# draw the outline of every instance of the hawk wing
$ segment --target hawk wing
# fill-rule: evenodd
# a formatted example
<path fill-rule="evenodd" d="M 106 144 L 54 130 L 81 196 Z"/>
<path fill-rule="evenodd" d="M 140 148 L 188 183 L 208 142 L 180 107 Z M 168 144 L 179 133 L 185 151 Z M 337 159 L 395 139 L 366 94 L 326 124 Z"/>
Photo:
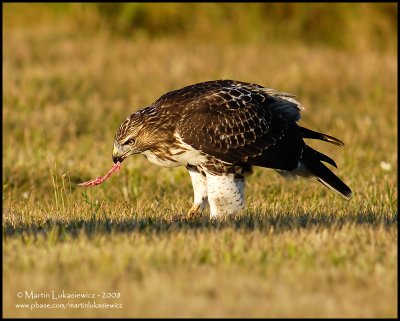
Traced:
<path fill-rule="evenodd" d="M 304 144 L 300 130 L 296 123 L 300 118 L 301 105 L 295 100 L 291 94 L 283 93 L 257 85 L 233 81 L 213 81 L 194 85 L 171 92 L 161 97 L 153 104 L 161 108 L 179 107 L 180 119 L 176 127 L 177 133 L 183 142 L 226 163 L 233 164 L 247 164 L 286 170 L 291 170 L 297 167 L 303 150 Z"/>

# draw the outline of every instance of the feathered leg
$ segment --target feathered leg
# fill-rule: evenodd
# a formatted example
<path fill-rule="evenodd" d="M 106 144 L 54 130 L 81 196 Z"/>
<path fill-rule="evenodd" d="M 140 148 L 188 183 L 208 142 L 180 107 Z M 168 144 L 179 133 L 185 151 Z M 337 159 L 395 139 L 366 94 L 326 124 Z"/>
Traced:
<path fill-rule="evenodd" d="M 208 204 L 207 197 L 207 181 L 206 176 L 199 172 L 196 167 L 192 166 L 188 166 L 187 168 L 189 172 L 192 182 L 194 194 L 194 200 L 193 204 L 191 208 L 188 212 L 187 215 L 191 217 L 201 214 L 204 209 Z"/>
<path fill-rule="evenodd" d="M 231 215 L 236 213 L 245 208 L 244 191 L 245 185 L 244 176 L 237 177 L 235 174 L 221 175 L 214 175 L 207 173 L 208 200 L 210 205 L 210 217 L 215 218 L 226 215 Z"/>

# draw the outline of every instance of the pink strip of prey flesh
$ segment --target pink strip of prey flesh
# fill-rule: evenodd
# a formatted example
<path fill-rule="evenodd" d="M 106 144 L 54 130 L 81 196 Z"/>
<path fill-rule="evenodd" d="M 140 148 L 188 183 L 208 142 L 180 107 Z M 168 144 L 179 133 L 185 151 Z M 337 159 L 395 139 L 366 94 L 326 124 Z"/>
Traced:
<path fill-rule="evenodd" d="M 105 180 L 106 180 L 113 174 L 119 171 L 121 167 L 121 163 L 119 162 L 118 162 L 113 165 L 113 166 L 104 176 L 96 177 L 98 178 L 89 181 L 78 184 L 78 185 L 86 187 L 90 186 L 94 186 L 102 184 Z"/>

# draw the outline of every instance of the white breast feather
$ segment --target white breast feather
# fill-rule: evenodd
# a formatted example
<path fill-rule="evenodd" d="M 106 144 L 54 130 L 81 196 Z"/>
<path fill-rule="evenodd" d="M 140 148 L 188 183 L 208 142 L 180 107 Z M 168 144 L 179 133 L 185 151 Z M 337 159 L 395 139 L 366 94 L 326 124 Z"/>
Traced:
<path fill-rule="evenodd" d="M 191 146 L 182 141 L 182 139 L 179 134 L 177 131 L 174 135 L 177 140 L 178 140 L 181 147 L 182 149 L 187 150 L 185 152 L 179 155 L 176 155 L 172 157 L 181 165 L 185 166 L 188 164 L 195 166 L 199 165 L 205 162 L 207 159 L 206 155 L 199 150 L 195 149 Z M 177 152 L 181 150 L 181 149 L 178 149 Z"/>

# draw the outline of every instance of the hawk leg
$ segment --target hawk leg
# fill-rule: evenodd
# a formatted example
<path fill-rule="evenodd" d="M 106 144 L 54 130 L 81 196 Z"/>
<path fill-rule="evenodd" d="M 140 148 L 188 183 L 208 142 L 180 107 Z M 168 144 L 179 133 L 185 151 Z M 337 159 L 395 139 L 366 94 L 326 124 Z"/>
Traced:
<path fill-rule="evenodd" d="M 202 173 L 194 166 L 187 166 L 192 182 L 194 194 L 194 201 L 192 206 L 190 210 L 188 211 L 187 216 L 191 217 L 195 217 L 200 215 L 204 209 L 208 204 L 207 187 L 207 180 L 204 172 Z"/>
<path fill-rule="evenodd" d="M 234 214 L 245 208 L 244 192 L 245 184 L 244 177 L 233 174 L 218 175 L 214 175 L 207 173 L 207 178 L 208 200 L 210 204 L 210 218 L 216 218 L 222 216 Z"/>

